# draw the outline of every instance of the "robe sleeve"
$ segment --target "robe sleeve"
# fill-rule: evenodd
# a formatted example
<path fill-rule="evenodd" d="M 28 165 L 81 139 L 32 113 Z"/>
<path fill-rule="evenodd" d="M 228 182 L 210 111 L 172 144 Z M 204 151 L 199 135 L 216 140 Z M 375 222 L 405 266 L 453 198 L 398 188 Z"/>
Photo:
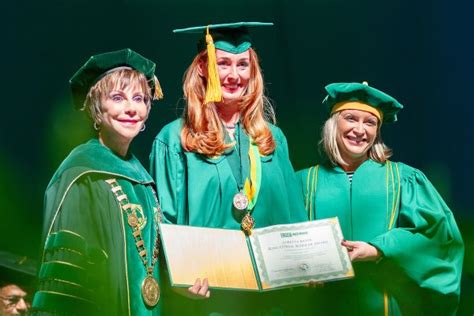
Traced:
<path fill-rule="evenodd" d="M 103 191 L 88 177 L 84 177 L 73 184 L 64 196 L 58 196 L 53 193 L 58 189 L 53 186 L 46 195 L 45 202 L 45 207 L 57 207 L 57 203 L 49 203 L 48 199 L 58 199 L 63 200 L 61 208 L 47 211 L 52 214 L 47 225 L 50 229 L 47 233 L 44 245 L 43 257 L 38 276 L 38 290 L 35 294 L 33 301 L 33 313 L 70 314 L 95 314 L 100 312 L 100 285 L 100 279 L 104 273 L 107 257 L 107 251 L 100 246 L 102 229 L 99 223 L 107 223 L 107 220 L 101 221 L 99 217 L 94 215 L 109 207 L 107 198 L 103 197 Z"/>
<path fill-rule="evenodd" d="M 309 168 L 297 171 L 296 174 L 298 189 L 301 193 L 303 198 L 304 205 L 305 207 L 307 220 L 314 220 L 315 206 L 313 193 L 315 190 L 315 171 L 317 171 L 316 167 L 314 166 Z"/>
<path fill-rule="evenodd" d="M 173 146 L 168 144 L 160 138 L 156 138 L 153 144 L 150 156 L 150 172 L 157 186 L 157 190 L 164 217 L 164 223 L 182 224 L 186 224 L 186 181 L 184 155 L 180 149 L 177 149 Z"/>
<path fill-rule="evenodd" d="M 463 242 L 452 213 L 435 188 L 421 171 L 401 165 L 402 174 L 400 192 L 400 201 L 398 219 L 394 228 L 369 242 L 384 252 L 384 260 L 397 267 L 408 279 L 416 284 L 424 293 L 424 297 L 430 297 L 430 302 L 424 302 L 431 306 L 432 310 L 444 315 L 454 314 L 459 300 L 460 290 L 460 282 L 464 249 Z M 406 169 L 407 176 L 404 178 L 402 168 Z"/>
<path fill-rule="evenodd" d="M 277 141 L 277 146 L 281 146 L 280 161 L 280 165 L 283 171 L 284 177 L 286 184 L 288 199 L 290 201 L 293 208 L 291 211 L 291 218 L 292 222 L 302 222 L 308 220 L 306 210 L 304 206 L 303 200 L 303 193 L 300 188 L 295 172 L 290 159 L 287 140 L 282 131 L 278 128 L 275 134 L 275 138 Z"/>

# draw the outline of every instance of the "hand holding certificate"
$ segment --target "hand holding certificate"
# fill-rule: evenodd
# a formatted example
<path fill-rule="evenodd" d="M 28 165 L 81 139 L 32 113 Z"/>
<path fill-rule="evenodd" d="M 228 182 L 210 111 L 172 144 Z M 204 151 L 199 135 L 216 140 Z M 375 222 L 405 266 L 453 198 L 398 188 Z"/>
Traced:
<path fill-rule="evenodd" d="M 252 235 L 247 237 L 242 231 L 163 224 L 160 225 L 161 236 L 169 270 L 172 286 L 191 286 L 197 278 L 207 277 L 211 288 L 237 289 L 255 291 L 300 285 L 312 282 L 330 281 L 353 277 L 354 273 L 347 251 L 341 244 L 343 238 L 337 218 L 319 220 L 294 224 L 278 225 L 253 230 Z"/>

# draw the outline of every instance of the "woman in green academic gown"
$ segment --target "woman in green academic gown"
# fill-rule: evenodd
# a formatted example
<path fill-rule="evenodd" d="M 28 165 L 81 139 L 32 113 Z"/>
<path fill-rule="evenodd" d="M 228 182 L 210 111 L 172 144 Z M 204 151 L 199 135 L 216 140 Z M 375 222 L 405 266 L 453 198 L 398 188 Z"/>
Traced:
<path fill-rule="evenodd" d="M 347 240 L 343 242 L 353 262 L 356 276 L 352 280 L 329 283 L 314 293 L 314 301 L 310 302 L 316 315 L 319 310 L 322 314 L 341 315 L 452 315 L 456 312 L 460 291 L 460 281 L 463 257 L 463 243 L 452 213 L 434 187 L 421 171 L 400 162 L 390 161 L 391 151 L 383 142 L 381 136 L 381 124 L 396 121 L 396 114 L 403 106 L 392 97 L 364 83 L 334 83 L 325 87 L 328 94 L 323 103 L 331 113 L 323 128 L 321 143 L 329 161 L 298 172 L 305 197 L 306 206 L 310 220 L 338 216 L 344 236 Z"/>
<path fill-rule="evenodd" d="M 159 207 L 152 178 L 129 150 L 130 143 L 145 127 L 152 100 L 162 97 L 158 81 L 154 73 L 155 64 L 132 50 L 125 49 L 92 56 L 70 80 L 75 106 L 88 113 L 98 136 L 75 148 L 62 163 L 49 183 L 45 195 L 45 240 L 39 276 L 39 287 L 33 301 L 33 314 L 86 315 L 159 315 L 159 305 L 157 223 L 159 219 Z"/>
<path fill-rule="evenodd" d="M 254 228 L 307 220 L 301 194 L 297 189 L 296 180 L 289 158 L 287 142 L 281 130 L 273 124 L 274 120 L 273 110 L 264 94 L 264 83 L 256 52 L 252 47 L 248 27 L 272 25 L 269 23 L 247 23 L 243 22 L 175 30 L 175 32 L 196 33 L 205 33 L 206 40 L 199 43 L 199 52 L 185 73 L 183 87 L 186 104 L 182 117 L 164 127 L 155 139 L 151 154 L 151 173 L 156 181 L 165 221 L 175 224 L 243 230 L 248 233 Z M 181 301 L 175 296 L 172 303 L 171 313 L 226 314 L 248 315 L 268 312 L 272 309 L 278 310 L 283 300 L 267 293 L 251 294 L 233 291 L 220 291 L 214 290 L 210 298 L 191 304 L 191 300 Z M 203 275 L 188 292 L 199 297 L 210 297 L 207 281 Z"/>

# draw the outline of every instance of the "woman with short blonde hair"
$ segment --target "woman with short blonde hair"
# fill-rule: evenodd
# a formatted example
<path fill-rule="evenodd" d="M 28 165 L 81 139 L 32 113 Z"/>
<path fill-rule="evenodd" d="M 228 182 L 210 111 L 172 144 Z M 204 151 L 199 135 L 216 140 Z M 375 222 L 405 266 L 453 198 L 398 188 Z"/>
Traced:
<path fill-rule="evenodd" d="M 145 128 L 152 100 L 162 98 L 161 89 L 155 76 L 155 64 L 131 49 L 124 49 L 92 56 L 71 78 L 70 82 L 75 108 L 86 111 L 92 121 L 97 134 L 94 138 L 74 148 L 57 169 L 45 192 L 44 245 L 38 277 L 38 290 L 35 294 L 32 305 L 32 315 L 136 315 L 149 316 L 160 315 L 160 298 L 158 258 L 159 252 L 158 234 L 159 206 L 152 178 L 130 150 L 131 141 Z"/>
<path fill-rule="evenodd" d="M 336 112 L 328 118 L 324 124 L 322 129 L 320 145 L 333 165 L 349 165 L 342 157 L 337 142 L 338 131 L 337 124 L 340 114 L 340 112 Z M 383 142 L 380 129 L 381 125 L 379 125 L 374 142 L 368 150 L 368 155 L 371 159 L 380 163 L 385 163 L 392 155 L 392 150 Z"/>
<path fill-rule="evenodd" d="M 402 163 L 390 161 L 391 151 L 381 140 L 381 125 L 396 121 L 398 111 L 403 107 L 397 100 L 387 94 L 364 83 L 334 83 L 326 86 L 327 95 L 323 102 L 331 115 L 323 127 L 321 143 L 328 160 L 320 164 L 298 172 L 310 220 L 338 217 L 345 240 L 341 243 L 346 248 L 353 263 L 356 278 L 349 282 L 344 281 L 326 285 L 313 294 L 312 306 L 314 314 L 349 315 L 356 313 L 362 315 L 455 315 L 459 299 L 463 254 L 463 241 L 451 211 L 431 183 L 421 171 Z M 339 303 L 343 294 L 344 305 Z"/>

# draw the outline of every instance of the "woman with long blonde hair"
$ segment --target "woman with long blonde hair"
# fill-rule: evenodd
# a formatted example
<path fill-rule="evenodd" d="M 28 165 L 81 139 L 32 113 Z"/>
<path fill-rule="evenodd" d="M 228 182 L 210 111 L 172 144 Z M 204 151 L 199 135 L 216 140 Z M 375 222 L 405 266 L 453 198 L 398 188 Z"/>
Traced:
<path fill-rule="evenodd" d="M 286 139 L 281 130 L 274 125 L 275 120 L 273 110 L 264 93 L 264 82 L 257 55 L 252 47 L 248 27 L 272 25 L 268 23 L 248 23 L 242 22 L 176 30 L 176 32 L 206 32 L 206 42 L 200 42 L 198 53 L 184 75 L 183 91 L 186 104 L 182 117 L 164 127 L 155 139 L 151 155 L 151 173 L 157 181 L 158 192 L 166 222 L 184 225 L 242 230 L 250 235 L 252 228 L 303 221 L 307 220 L 302 201 L 302 195 L 296 188 L 296 180 L 289 157 Z M 284 300 L 275 299 L 273 294 L 254 294 L 213 290 L 212 299 L 197 301 L 195 306 L 188 301 L 181 303 L 176 297 L 167 301 L 172 314 L 209 314 L 213 313 L 249 315 L 267 312 L 271 309 L 279 310 Z M 206 279 L 203 275 L 203 282 L 197 281 L 187 294 L 202 298 L 210 296 Z"/>

